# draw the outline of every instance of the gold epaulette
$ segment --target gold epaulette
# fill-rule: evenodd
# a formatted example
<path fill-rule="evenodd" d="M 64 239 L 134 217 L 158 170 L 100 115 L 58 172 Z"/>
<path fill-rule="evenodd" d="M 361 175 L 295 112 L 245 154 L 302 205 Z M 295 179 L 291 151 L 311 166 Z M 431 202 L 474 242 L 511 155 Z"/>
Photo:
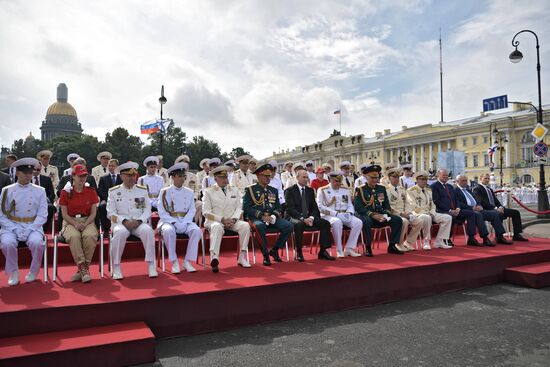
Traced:
<path fill-rule="evenodd" d="M 147 190 L 149 189 L 145 186 L 137 184 L 136 187 L 140 188 L 141 189 Z"/>
<path fill-rule="evenodd" d="M 121 185 L 117 185 L 112 187 L 108 190 L 111 191 L 117 189 L 121 187 Z"/>
<path fill-rule="evenodd" d="M 416 185 L 415 185 L 411 187 L 407 190 L 410 191 L 420 191 L 420 188 Z"/>
<path fill-rule="evenodd" d="M 330 184 L 323 186 L 317 189 L 320 190 L 324 190 L 330 187 Z"/>

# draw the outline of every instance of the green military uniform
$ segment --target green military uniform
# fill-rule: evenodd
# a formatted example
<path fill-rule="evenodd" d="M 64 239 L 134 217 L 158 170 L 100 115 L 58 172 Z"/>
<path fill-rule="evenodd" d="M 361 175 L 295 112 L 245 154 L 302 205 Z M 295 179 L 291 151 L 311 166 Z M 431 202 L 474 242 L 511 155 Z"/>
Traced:
<path fill-rule="evenodd" d="M 380 228 L 389 225 L 391 229 L 389 241 L 388 252 L 393 253 L 403 253 L 394 247 L 400 240 L 402 221 L 401 217 L 392 214 L 389 199 L 385 187 L 381 185 L 376 185 L 372 187 L 366 184 L 355 189 L 354 206 L 356 215 L 363 221 L 363 228 L 367 237 L 367 256 L 372 256 L 371 248 L 372 238 L 371 228 Z M 371 165 L 367 167 L 367 174 L 378 175 L 381 169 L 379 165 Z M 390 219 L 389 221 L 380 222 L 371 218 L 375 214 L 387 215 Z"/>

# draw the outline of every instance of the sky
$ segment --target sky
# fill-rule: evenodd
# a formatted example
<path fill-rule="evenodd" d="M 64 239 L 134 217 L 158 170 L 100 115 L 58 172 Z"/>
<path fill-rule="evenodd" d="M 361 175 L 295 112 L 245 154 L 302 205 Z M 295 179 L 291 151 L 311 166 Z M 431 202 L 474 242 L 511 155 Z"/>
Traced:
<path fill-rule="evenodd" d="M 518 65 L 509 61 L 512 37 L 523 28 L 537 32 L 541 46 L 543 104 L 550 104 L 550 2 L 541 0 L 454 1 L 404 0 L 373 1 L 367 0 L 334 1 L 330 0 L 184 1 L 14 1 L 0 0 L 0 145 L 10 147 L 15 139 L 24 138 L 31 132 L 37 138 L 48 107 L 55 101 L 57 85 L 62 82 L 68 86 L 69 101 L 75 108 L 85 133 L 97 136 L 100 140 L 116 127 L 123 127 L 146 141 L 147 135 L 140 135 L 139 124 L 159 116 L 160 86 L 165 85 L 164 116 L 170 118 L 190 136 L 201 135 L 218 143 L 225 152 L 239 145 L 260 159 L 277 152 L 326 139 L 334 129 L 339 129 L 339 118 L 332 113 L 340 108 L 343 134 L 372 136 L 378 131 L 438 122 L 440 118 L 439 59 L 439 31 L 441 27 L 443 50 L 444 120 L 448 121 L 480 115 L 482 99 L 507 94 L 510 100 L 537 102 L 535 38 L 526 32 L 518 37 L 524 58 Z"/>

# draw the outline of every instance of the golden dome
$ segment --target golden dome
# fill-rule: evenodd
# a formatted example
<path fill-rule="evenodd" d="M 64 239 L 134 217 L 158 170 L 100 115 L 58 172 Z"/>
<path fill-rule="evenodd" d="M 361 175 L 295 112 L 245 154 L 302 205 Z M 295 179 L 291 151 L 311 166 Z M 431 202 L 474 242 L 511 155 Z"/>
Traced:
<path fill-rule="evenodd" d="M 55 102 L 49 107 L 47 111 L 46 116 L 51 115 L 65 115 L 70 116 L 77 117 L 77 115 L 75 110 L 73 106 L 67 102 Z"/>

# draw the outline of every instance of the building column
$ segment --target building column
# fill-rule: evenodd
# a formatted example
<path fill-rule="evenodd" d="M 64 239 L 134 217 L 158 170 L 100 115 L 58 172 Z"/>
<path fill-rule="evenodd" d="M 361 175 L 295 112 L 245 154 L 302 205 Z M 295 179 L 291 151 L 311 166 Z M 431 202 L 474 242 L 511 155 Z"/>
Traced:
<path fill-rule="evenodd" d="M 442 150 L 442 145 L 441 141 L 438 141 L 438 152 L 439 154 Z"/>
<path fill-rule="evenodd" d="M 429 160 L 428 162 L 429 168 L 433 169 L 436 167 L 432 167 L 433 151 L 432 143 L 429 143 Z"/>
<path fill-rule="evenodd" d="M 451 140 L 448 140 L 447 143 L 447 151 L 450 151 L 452 149 L 451 146 Z"/>
<path fill-rule="evenodd" d="M 401 155 L 401 148 L 399 148 L 401 147 L 397 148 L 397 153 L 398 159 Z M 398 160 L 397 164 L 398 162 L 397 166 L 398 166 L 400 165 Z"/>
<path fill-rule="evenodd" d="M 424 171 L 425 169 L 425 153 L 425 147 L 423 143 L 421 146 L 420 144 L 420 170 Z"/>
<path fill-rule="evenodd" d="M 390 163 L 393 163 L 394 159 L 393 152 L 394 149 L 392 147 L 390 150 Z"/>
<path fill-rule="evenodd" d="M 413 172 L 416 172 L 416 166 L 417 168 L 416 159 L 416 145 L 412 145 L 412 168 Z"/>

